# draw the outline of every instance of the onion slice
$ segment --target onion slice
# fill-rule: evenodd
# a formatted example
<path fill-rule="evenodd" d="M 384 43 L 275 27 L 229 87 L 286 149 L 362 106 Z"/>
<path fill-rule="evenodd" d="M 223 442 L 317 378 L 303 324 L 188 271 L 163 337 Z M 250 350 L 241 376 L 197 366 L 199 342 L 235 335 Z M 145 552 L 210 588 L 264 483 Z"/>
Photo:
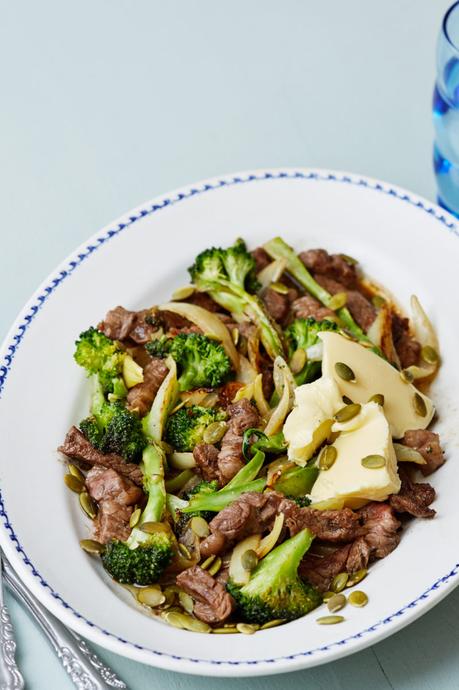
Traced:
<path fill-rule="evenodd" d="M 287 264 L 286 259 L 276 259 L 270 263 L 257 274 L 257 278 L 261 286 L 261 290 L 265 289 L 269 287 L 271 283 L 279 281 L 286 268 Z"/>
<path fill-rule="evenodd" d="M 413 448 L 408 447 L 402 444 L 397 443 L 393 443 L 394 448 L 398 462 L 412 462 L 421 465 L 427 464 L 421 453 Z"/>
<path fill-rule="evenodd" d="M 242 565 L 242 557 L 245 552 L 249 550 L 257 551 L 260 541 L 260 535 L 256 534 L 246 538 L 237 544 L 233 550 L 230 561 L 229 568 L 229 577 L 236 585 L 244 585 L 248 583 L 250 579 L 250 571 L 246 570 Z"/>
<path fill-rule="evenodd" d="M 169 465 L 177 469 L 183 470 L 195 467 L 196 463 L 192 452 L 173 452 L 169 457 Z"/>
<path fill-rule="evenodd" d="M 263 390 L 263 379 L 262 374 L 258 374 L 253 382 L 253 397 L 262 418 L 267 419 L 271 413 L 271 409 L 264 395 Z"/>
<path fill-rule="evenodd" d="M 275 546 L 281 534 L 284 522 L 284 515 L 285 514 L 281 513 L 276 516 L 271 532 L 265 537 L 261 541 L 258 548 L 256 550 L 257 555 L 260 559 L 267 555 Z"/>
<path fill-rule="evenodd" d="M 150 411 L 143 421 L 145 434 L 158 443 L 162 440 L 165 423 L 169 412 L 174 405 L 178 395 L 177 370 L 176 364 L 173 358 L 169 356 L 166 360 L 166 364 L 169 368 L 169 372 L 164 379 L 155 397 Z"/>
<path fill-rule="evenodd" d="M 422 348 L 427 347 L 431 348 L 439 355 L 439 342 L 433 326 L 421 305 L 417 296 L 412 295 L 410 303 L 411 304 L 412 320 L 416 338 L 420 344 Z M 407 368 L 413 379 L 420 380 L 432 376 L 436 371 L 439 365 L 439 360 L 434 363 L 427 363 L 422 360 L 419 366 L 414 365 Z"/>
<path fill-rule="evenodd" d="M 293 391 L 295 384 L 292 373 L 284 359 L 280 357 L 276 357 L 273 370 L 275 383 L 277 392 L 281 391 L 281 396 L 278 405 L 273 411 L 265 428 L 264 432 L 267 436 L 271 436 L 281 430 L 286 417 L 293 405 Z"/>

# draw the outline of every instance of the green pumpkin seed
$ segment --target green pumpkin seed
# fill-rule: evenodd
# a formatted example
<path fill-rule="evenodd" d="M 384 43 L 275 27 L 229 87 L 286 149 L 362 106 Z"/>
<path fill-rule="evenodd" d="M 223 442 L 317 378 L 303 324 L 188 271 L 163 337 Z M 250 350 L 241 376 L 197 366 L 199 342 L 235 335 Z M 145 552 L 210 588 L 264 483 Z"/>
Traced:
<path fill-rule="evenodd" d="M 342 362 L 335 362 L 335 371 L 338 376 L 343 380 L 349 382 L 355 382 L 355 375 L 353 371 L 349 366 Z"/>
<path fill-rule="evenodd" d="M 90 539 L 83 539 L 79 542 L 81 548 L 85 551 L 90 554 L 99 554 L 105 549 L 104 545 L 94 540 Z"/>
<path fill-rule="evenodd" d="M 85 481 L 85 477 L 78 467 L 71 463 L 68 464 L 68 469 L 70 473 L 81 481 L 83 482 Z"/>
<path fill-rule="evenodd" d="M 338 292 L 332 296 L 328 303 L 328 308 L 334 311 L 338 310 L 345 306 L 347 302 L 347 292 Z"/>
<path fill-rule="evenodd" d="M 213 576 L 217 574 L 217 573 L 220 569 L 222 564 L 222 559 L 219 557 L 217 557 L 213 564 L 208 568 L 208 570 L 209 574 Z"/>
<path fill-rule="evenodd" d="M 129 526 L 132 528 L 136 527 L 139 521 L 142 512 L 140 508 L 136 508 L 131 515 L 129 522 Z"/>
<path fill-rule="evenodd" d="M 237 328 L 233 328 L 231 332 L 232 339 L 235 346 L 237 346 L 239 342 L 240 334 L 239 329 Z"/>
<path fill-rule="evenodd" d="M 380 295 L 374 295 L 371 300 L 373 305 L 377 310 L 386 304 L 386 299 Z"/>
<path fill-rule="evenodd" d="M 164 594 L 159 586 L 151 586 L 139 589 L 137 593 L 137 600 L 142 604 L 151 607 L 155 607 L 159 606 L 165 602 L 166 598 Z"/>
<path fill-rule="evenodd" d="M 216 557 L 215 555 L 211 555 L 201 564 L 200 565 L 201 568 L 205 570 L 213 563 Z"/>
<path fill-rule="evenodd" d="M 348 396 L 344 395 L 342 397 L 342 401 L 347 405 L 353 404 L 353 402 Z"/>
<path fill-rule="evenodd" d="M 191 614 L 193 611 L 194 606 L 194 602 L 191 596 L 185 592 L 181 591 L 180 591 L 178 595 L 179 600 L 181 605 L 186 612 L 186 613 Z"/>
<path fill-rule="evenodd" d="M 364 568 L 359 570 L 354 573 L 351 574 L 349 578 L 347 583 L 347 587 L 351 587 L 354 586 L 364 579 L 367 575 L 368 574 L 368 570 Z"/>
<path fill-rule="evenodd" d="M 354 403 L 347 405 L 339 410 L 335 415 L 335 420 L 340 423 L 344 423 L 351 420 L 360 413 L 361 409 L 361 405 L 357 403 Z"/>
<path fill-rule="evenodd" d="M 143 524 L 138 525 L 139 529 L 144 532 L 149 534 L 153 534 L 163 532 L 169 532 L 168 527 L 164 524 L 160 522 L 147 522 L 149 521 L 141 523 Z"/>
<path fill-rule="evenodd" d="M 184 629 L 185 627 L 183 618 L 184 614 L 174 611 L 167 611 L 162 613 L 162 617 L 166 622 L 172 626 L 180 629 Z"/>
<path fill-rule="evenodd" d="M 212 444 L 216 443 L 222 439 L 226 432 L 228 428 L 227 422 L 222 421 L 214 422 L 208 425 L 204 431 L 203 436 L 203 440 L 205 443 Z"/>
<path fill-rule="evenodd" d="M 249 549 L 243 553 L 241 557 L 241 563 L 244 570 L 251 571 L 257 566 L 259 560 L 256 552 L 252 549 Z"/>
<path fill-rule="evenodd" d="M 386 460 L 384 456 L 377 454 L 371 454 L 362 458 L 361 462 L 362 466 L 368 469 L 378 469 L 384 467 L 386 463 Z"/>
<path fill-rule="evenodd" d="M 327 615 L 329 616 L 324 616 L 317 619 L 316 620 L 317 623 L 321 625 L 331 625 L 340 623 L 344 621 L 345 620 L 343 616 L 335 615 Z"/>
<path fill-rule="evenodd" d="M 214 628 L 212 629 L 212 633 L 217 634 L 232 634 L 239 633 L 238 628 L 237 630 L 236 626 L 231 626 L 233 627 L 224 627 Z"/>
<path fill-rule="evenodd" d="M 307 355 L 304 349 L 299 348 L 295 351 L 292 356 L 289 365 L 291 370 L 293 374 L 297 374 L 302 371 L 307 361 Z"/>
<path fill-rule="evenodd" d="M 328 602 L 335 594 L 335 593 L 331 591 L 328 591 L 324 593 L 322 598 L 323 602 L 324 603 L 328 603 Z"/>
<path fill-rule="evenodd" d="M 341 572 L 334 577 L 332 581 L 330 589 L 336 594 L 341 592 L 346 586 L 347 582 L 349 578 L 349 574 L 346 572 Z"/>
<path fill-rule="evenodd" d="M 191 519 L 190 524 L 191 528 L 195 535 L 201 538 L 205 538 L 210 534 L 209 526 L 205 519 L 199 516 L 196 516 Z"/>
<path fill-rule="evenodd" d="M 355 590 L 350 594 L 348 598 L 349 604 L 355 607 L 364 607 L 368 602 L 368 596 L 364 592 L 359 590 Z"/>
<path fill-rule="evenodd" d="M 374 395 L 369 398 L 368 402 L 374 402 L 381 406 L 385 405 L 384 404 L 385 398 L 384 400 L 384 395 L 379 393 Z"/>
<path fill-rule="evenodd" d="M 425 345 L 427 346 L 422 347 L 421 352 L 421 357 L 426 363 L 431 364 L 435 364 L 438 362 L 439 358 L 438 352 L 431 346 Z"/>
<path fill-rule="evenodd" d="M 66 474 L 64 477 L 64 481 L 67 487 L 72 491 L 76 493 L 81 493 L 84 489 L 84 482 L 75 476 L 71 474 Z"/>
<path fill-rule="evenodd" d="M 280 625 L 284 623 L 286 621 L 283 619 L 275 619 L 266 623 L 261 626 L 260 630 L 264 630 L 279 626 Z"/>
<path fill-rule="evenodd" d="M 278 282 L 272 282 L 269 287 L 273 290 L 279 294 L 283 295 L 287 295 L 289 291 L 288 287 L 282 283 Z"/>
<path fill-rule="evenodd" d="M 170 607 L 174 604 L 176 599 L 177 593 L 177 588 L 174 586 L 167 586 L 163 591 L 165 598 L 165 600 L 164 605 Z"/>
<path fill-rule="evenodd" d="M 87 492 L 84 491 L 80 493 L 79 498 L 80 505 L 87 516 L 91 519 L 94 520 L 97 514 L 97 509 L 96 505 L 92 499 Z"/>
<path fill-rule="evenodd" d="M 211 626 L 206 623 L 191 616 L 184 614 L 183 627 L 191 632 L 209 633 L 212 631 Z"/>
<path fill-rule="evenodd" d="M 331 445 L 328 445 L 323 448 L 319 455 L 318 463 L 321 470 L 328 470 L 332 467 L 336 460 L 337 456 L 337 451 L 335 447 Z"/>
<path fill-rule="evenodd" d="M 357 264 L 358 262 L 356 259 L 351 256 L 341 253 L 343 254 L 339 254 L 340 258 L 342 258 L 348 265 L 353 266 Z"/>
<path fill-rule="evenodd" d="M 413 400 L 414 407 L 416 414 L 417 414 L 422 417 L 425 417 L 427 413 L 427 408 L 424 400 L 420 394 L 419 393 L 415 393 Z"/>
<path fill-rule="evenodd" d="M 410 383 L 412 382 L 414 378 L 412 372 L 407 369 L 405 369 L 400 372 L 400 377 L 404 383 Z"/>
<path fill-rule="evenodd" d="M 185 544 L 181 543 L 179 543 L 178 546 L 178 548 L 181 553 L 186 559 L 191 560 L 191 553 L 190 551 Z"/>
<path fill-rule="evenodd" d="M 195 288 L 191 286 L 185 286 L 180 288 L 179 288 L 172 293 L 172 300 L 175 301 L 180 301 L 186 299 L 192 295 L 195 291 Z"/>
<path fill-rule="evenodd" d="M 243 634 L 254 634 L 260 627 L 259 625 L 255 624 L 237 623 L 236 627 L 239 632 Z"/>
<path fill-rule="evenodd" d="M 335 613 L 342 609 L 346 604 L 346 598 L 343 594 L 339 593 L 340 594 L 335 594 L 328 600 L 327 605 L 328 610 L 332 613 Z"/>

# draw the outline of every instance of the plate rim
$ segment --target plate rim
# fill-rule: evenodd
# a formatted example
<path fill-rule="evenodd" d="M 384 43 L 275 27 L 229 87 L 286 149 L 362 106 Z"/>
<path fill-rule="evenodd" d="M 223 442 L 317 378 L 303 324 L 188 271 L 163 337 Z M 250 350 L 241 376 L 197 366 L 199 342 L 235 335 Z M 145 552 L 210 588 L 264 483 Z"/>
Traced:
<path fill-rule="evenodd" d="M 164 669 L 199 675 L 228 676 L 251 676 L 288 672 L 329 662 L 356 652 L 389 636 L 414 621 L 438 603 L 459 584 L 459 563 L 454 564 L 450 571 L 400 610 L 347 638 L 291 655 L 273 658 L 252 660 L 207 660 L 165 653 L 130 642 L 88 620 L 63 599 L 39 573 L 25 553 L 8 517 L 3 496 L 0 489 L 0 543 L 12 565 L 35 596 L 55 615 L 71 628 L 93 642 L 125 657 Z M 226 187 L 260 181 L 300 179 L 304 181 L 342 183 L 382 193 L 420 209 L 435 218 L 444 228 L 459 238 L 459 229 L 455 218 L 436 204 L 401 187 L 367 176 L 341 171 L 299 167 L 257 169 L 217 176 L 184 186 L 150 199 L 124 214 L 95 233 L 72 252 L 47 276 L 23 307 L 7 333 L 0 348 L 0 405 L 4 385 L 13 365 L 14 356 L 30 324 L 46 303 L 47 299 L 69 275 L 98 249 L 111 239 L 144 217 L 197 195 Z"/>

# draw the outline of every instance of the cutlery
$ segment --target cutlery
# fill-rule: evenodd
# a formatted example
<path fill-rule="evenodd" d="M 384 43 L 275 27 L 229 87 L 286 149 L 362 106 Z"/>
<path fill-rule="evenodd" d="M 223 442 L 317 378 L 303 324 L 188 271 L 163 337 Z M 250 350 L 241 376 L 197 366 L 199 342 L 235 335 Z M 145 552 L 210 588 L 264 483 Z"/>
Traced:
<path fill-rule="evenodd" d="M 1 690 L 22 690 L 24 687 L 24 679 L 20 672 L 15 659 L 16 645 L 13 628 L 10 618 L 9 611 L 4 603 L 3 596 L 2 578 L 0 576 L 0 686 Z M 0 568 L 2 563 L 0 551 Z"/>

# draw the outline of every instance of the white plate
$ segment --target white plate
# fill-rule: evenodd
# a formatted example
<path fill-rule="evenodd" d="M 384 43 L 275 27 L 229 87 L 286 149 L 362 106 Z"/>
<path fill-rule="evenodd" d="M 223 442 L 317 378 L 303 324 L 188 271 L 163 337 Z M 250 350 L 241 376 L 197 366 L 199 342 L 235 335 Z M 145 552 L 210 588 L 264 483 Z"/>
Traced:
<path fill-rule="evenodd" d="M 72 255 L 46 280 L 21 313 L 3 344 L 0 374 L 1 502 L 1 544 L 17 571 L 36 596 L 65 623 L 94 642 L 129 658 L 168 669 L 195 674 L 240 676 L 284 672 L 328 662 L 371 645 L 418 618 L 458 584 L 459 555 L 458 452 L 458 407 L 459 372 L 454 321 L 457 314 L 453 282 L 459 263 L 459 239 L 455 221 L 438 207 L 398 188 L 356 175 L 303 170 L 259 171 L 215 179 L 176 191 L 143 205 L 101 231 Z M 201 249 L 213 244 L 225 245 L 242 235 L 252 247 L 279 233 L 298 249 L 319 246 L 358 257 L 368 273 L 387 285 L 406 307 L 411 293 L 416 292 L 438 327 L 444 362 L 433 392 L 439 411 L 438 429 L 446 448 L 449 462 L 431 479 L 439 494 L 435 506 L 439 515 L 432 521 L 416 520 L 405 530 L 398 550 L 373 566 L 364 586 L 371 600 L 367 608 L 345 610 L 346 623 L 335 626 L 317 626 L 318 611 L 292 623 L 251 636 L 200 635 L 174 629 L 140 612 L 131 596 L 110 582 L 97 561 L 83 554 L 77 542 L 88 535 L 89 525 L 84 521 L 75 496 L 65 489 L 62 479 L 64 470 L 55 451 L 71 424 L 79 421 L 87 411 L 88 393 L 85 377 L 71 359 L 75 337 L 90 324 L 96 324 L 110 307 L 122 304 L 131 310 L 163 301 L 175 288 L 187 282 L 186 268 Z"/>

